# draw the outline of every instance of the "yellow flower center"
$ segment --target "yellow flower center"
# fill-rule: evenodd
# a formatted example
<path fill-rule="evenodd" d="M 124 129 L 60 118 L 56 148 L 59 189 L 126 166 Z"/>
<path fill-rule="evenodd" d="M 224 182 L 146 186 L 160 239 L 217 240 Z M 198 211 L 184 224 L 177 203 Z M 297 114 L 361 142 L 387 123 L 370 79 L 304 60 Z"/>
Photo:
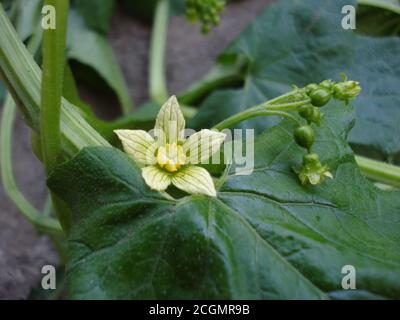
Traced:
<path fill-rule="evenodd" d="M 159 147 L 157 153 L 157 162 L 159 166 L 169 172 L 175 172 L 179 170 L 181 166 L 185 164 L 186 160 L 186 155 L 184 154 L 182 146 L 178 145 L 175 143 L 169 144 L 167 143 L 165 147 L 163 146 Z"/>

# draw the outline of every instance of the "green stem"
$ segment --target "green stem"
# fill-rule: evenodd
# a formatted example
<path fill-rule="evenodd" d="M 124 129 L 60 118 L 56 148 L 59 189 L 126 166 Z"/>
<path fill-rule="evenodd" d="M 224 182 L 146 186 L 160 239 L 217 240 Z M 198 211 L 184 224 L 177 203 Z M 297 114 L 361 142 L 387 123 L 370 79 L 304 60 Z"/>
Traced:
<path fill-rule="evenodd" d="M 160 104 L 164 103 L 168 97 L 168 92 L 166 84 L 165 65 L 165 55 L 169 15 L 169 0 L 159 0 L 157 4 L 154 20 L 150 49 L 150 64 L 149 68 L 150 72 L 149 78 L 149 93 L 152 100 Z"/>
<path fill-rule="evenodd" d="M 58 236 L 62 234 L 61 226 L 57 220 L 43 215 L 30 204 L 19 190 L 13 174 L 12 161 L 12 132 L 15 116 L 16 107 L 10 95 L 8 95 L 3 110 L 3 115 L 1 120 L 0 137 L 0 146 L 1 150 L 0 154 L 1 174 L 4 190 L 13 201 L 24 217 L 40 231 Z"/>
<path fill-rule="evenodd" d="M 40 124 L 39 124 L 41 85 L 41 71 L 24 45 L 10 22 L 0 3 L 0 77 L 13 97 L 23 115 L 26 122 L 33 130 L 39 133 Z M 69 157 L 72 156 L 81 149 L 87 146 L 110 146 L 110 144 L 95 130 L 85 120 L 78 108 L 64 99 L 62 99 L 61 118 L 61 141 L 64 154 Z"/>
<path fill-rule="evenodd" d="M 277 104 L 271 105 L 271 101 L 266 102 L 255 106 L 238 113 L 222 121 L 213 127 L 213 129 L 220 130 L 233 127 L 236 124 L 249 119 L 261 116 L 279 116 L 283 117 L 288 118 L 297 123 L 300 124 L 299 120 L 292 115 L 284 111 L 295 110 L 299 107 L 309 102 L 308 100 L 303 100 L 301 101 L 293 102 L 289 103 Z"/>
<path fill-rule="evenodd" d="M 385 163 L 360 156 L 355 156 L 357 163 L 363 172 L 369 179 L 396 187 L 400 187 L 400 167 Z"/>
<path fill-rule="evenodd" d="M 288 113 L 283 111 L 273 110 L 258 110 L 251 108 L 253 109 L 248 109 L 241 112 L 224 120 L 213 127 L 213 129 L 220 130 L 220 131 L 232 127 L 236 124 L 249 119 L 262 116 L 278 116 L 288 118 L 297 123 L 300 124 L 300 123 L 295 117 Z"/>
<path fill-rule="evenodd" d="M 67 24 L 69 4 L 69 0 L 46 0 L 44 5 L 49 5 L 55 7 L 56 17 L 56 29 L 51 28 L 44 30 L 43 43 L 43 64 L 40 124 L 41 144 L 43 155 L 43 159 L 47 175 L 56 167 L 61 151 L 61 137 L 60 122 L 62 91 L 64 74 Z"/>

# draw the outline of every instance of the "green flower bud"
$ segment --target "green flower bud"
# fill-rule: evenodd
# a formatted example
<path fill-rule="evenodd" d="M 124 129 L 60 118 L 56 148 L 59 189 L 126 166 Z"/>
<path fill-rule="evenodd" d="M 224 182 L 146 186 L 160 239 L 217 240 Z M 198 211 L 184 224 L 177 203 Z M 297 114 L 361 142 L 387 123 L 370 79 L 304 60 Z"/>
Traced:
<path fill-rule="evenodd" d="M 322 117 L 322 113 L 318 107 L 313 107 L 313 111 L 309 121 L 310 122 L 317 124 L 319 127 Z"/>
<path fill-rule="evenodd" d="M 357 97 L 360 93 L 362 89 L 361 88 L 359 84 L 359 82 L 353 81 L 344 81 L 346 82 L 342 82 L 336 83 L 333 87 L 334 93 L 334 97 L 339 100 L 348 101 Z"/>
<path fill-rule="evenodd" d="M 199 21 L 202 25 L 201 29 L 203 33 L 207 33 L 210 31 L 211 27 L 219 25 L 220 21 L 220 13 L 224 10 L 225 6 L 225 0 L 186 0 L 186 14 L 188 21 L 195 22 Z"/>
<path fill-rule="evenodd" d="M 304 155 L 303 160 L 303 165 L 321 166 L 320 162 L 318 154 L 314 153 L 311 153 Z"/>
<path fill-rule="evenodd" d="M 322 117 L 322 114 L 319 108 L 315 107 L 311 105 L 303 105 L 305 106 L 301 106 L 298 110 L 300 116 L 306 120 L 307 120 L 308 123 L 315 123 L 318 125 L 319 125 Z"/>
<path fill-rule="evenodd" d="M 320 89 L 321 88 L 322 88 L 326 89 L 331 92 L 332 92 L 333 88 L 334 82 L 330 80 L 325 80 L 323 81 L 319 84 Z"/>
<path fill-rule="evenodd" d="M 332 96 L 331 92 L 328 89 L 324 88 L 320 88 L 311 92 L 309 95 L 311 99 L 311 102 L 314 106 L 321 107 L 327 104 L 330 100 Z"/>
<path fill-rule="evenodd" d="M 313 144 L 315 140 L 315 133 L 311 126 L 307 125 L 303 125 L 295 129 L 294 134 L 294 138 L 297 144 L 309 150 Z"/>
<path fill-rule="evenodd" d="M 315 90 L 316 90 L 320 87 L 315 83 L 312 83 L 306 86 L 306 90 L 308 94 Z"/>
<path fill-rule="evenodd" d="M 302 105 L 298 110 L 300 116 L 308 121 L 312 116 L 313 115 L 314 107 L 311 105 Z"/>

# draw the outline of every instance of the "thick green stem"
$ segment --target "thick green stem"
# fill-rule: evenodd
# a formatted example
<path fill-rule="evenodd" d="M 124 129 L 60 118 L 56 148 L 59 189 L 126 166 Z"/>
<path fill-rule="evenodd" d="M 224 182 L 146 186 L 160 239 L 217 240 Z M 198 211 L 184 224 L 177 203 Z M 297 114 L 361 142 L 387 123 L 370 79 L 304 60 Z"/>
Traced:
<path fill-rule="evenodd" d="M 159 0 L 156 9 L 152 34 L 150 50 L 149 84 L 150 96 L 152 100 L 160 104 L 164 103 L 168 97 L 168 92 L 166 83 L 165 64 L 165 55 L 169 15 L 169 0 Z"/>
<path fill-rule="evenodd" d="M 25 218 L 31 223 L 40 231 L 56 235 L 61 235 L 62 233 L 61 227 L 58 221 L 45 215 L 43 215 L 30 204 L 19 190 L 13 174 L 12 161 L 12 132 L 15 116 L 16 107 L 10 95 L 8 95 L 3 110 L 0 132 L 0 154 L 1 174 L 4 190 L 13 201 Z"/>
<path fill-rule="evenodd" d="M 371 180 L 376 181 L 396 187 L 400 187 L 400 167 L 385 163 L 360 156 L 355 156 L 357 163 L 366 176 Z"/>
<path fill-rule="evenodd" d="M 43 154 L 43 159 L 47 175 L 56 167 L 61 151 L 61 136 L 60 125 L 61 105 L 63 82 L 64 74 L 67 24 L 69 4 L 69 0 L 46 0 L 44 4 L 55 7 L 56 17 L 55 29 L 49 28 L 44 30 L 43 43 L 43 65 L 41 99 L 40 122 L 41 145 Z"/>

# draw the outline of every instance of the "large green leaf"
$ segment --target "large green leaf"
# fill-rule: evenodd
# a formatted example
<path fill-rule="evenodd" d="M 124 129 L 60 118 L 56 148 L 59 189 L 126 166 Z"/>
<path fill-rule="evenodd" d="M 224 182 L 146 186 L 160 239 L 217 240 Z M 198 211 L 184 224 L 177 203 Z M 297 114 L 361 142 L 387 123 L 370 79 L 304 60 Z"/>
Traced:
<path fill-rule="evenodd" d="M 381 157 L 389 159 L 400 153 L 400 76 L 400 39 L 396 37 L 390 38 L 370 38 L 359 35 L 350 30 L 344 30 L 341 26 L 342 17 L 341 9 L 344 5 L 351 4 L 355 5 L 355 1 L 341 0 L 330 1 L 310 0 L 305 1 L 285 0 L 269 6 L 227 50 L 222 57 L 241 56 L 248 60 L 248 66 L 243 87 L 235 90 L 218 92 L 205 101 L 198 115 L 192 122 L 193 127 L 198 128 L 211 125 L 238 111 L 247 108 L 288 91 L 293 83 L 299 86 L 328 79 L 340 80 L 340 73 L 344 72 L 352 79 L 360 81 L 363 88 L 362 94 L 353 102 L 357 112 L 357 120 L 356 125 L 350 136 L 350 141 L 355 145 L 379 151 Z M 255 128 L 260 132 L 271 124 L 270 120 L 258 119 L 243 123 L 242 127 Z"/>
<path fill-rule="evenodd" d="M 110 148 L 86 148 L 72 160 L 60 166 L 48 181 L 50 188 L 68 203 L 73 213 L 72 229 L 69 238 L 69 261 L 67 267 L 70 296 L 76 299 L 202 298 L 253 299 L 395 298 L 400 296 L 400 193 L 379 191 L 361 175 L 345 138 L 354 121 L 351 107 L 332 104 L 324 108 L 325 116 L 314 148 L 329 165 L 336 178 L 315 187 L 302 187 L 292 170 L 292 166 L 299 165 L 304 151 L 293 142 L 291 123 L 285 122 L 268 130 L 255 140 L 255 171 L 249 176 L 234 175 L 233 169 L 215 199 L 204 196 L 188 196 L 175 201 L 167 200 L 146 186 L 136 165 L 120 151 Z M 357 290 L 343 291 L 341 287 L 342 269 L 346 265 L 354 265 L 357 273 Z"/>

